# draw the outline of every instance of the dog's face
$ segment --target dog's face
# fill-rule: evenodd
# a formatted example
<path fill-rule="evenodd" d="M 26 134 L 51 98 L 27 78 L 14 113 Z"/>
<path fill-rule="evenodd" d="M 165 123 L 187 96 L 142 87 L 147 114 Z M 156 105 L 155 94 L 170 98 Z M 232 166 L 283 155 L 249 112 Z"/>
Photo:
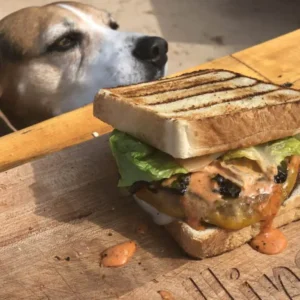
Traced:
<path fill-rule="evenodd" d="M 93 101 L 94 96 L 100 88 L 131 84 L 153 80 L 162 77 L 165 73 L 165 68 L 167 60 L 167 44 L 162 38 L 143 36 L 139 34 L 122 32 L 115 30 L 117 26 L 107 13 L 92 7 L 77 3 L 61 2 L 42 7 L 28 8 L 17 12 L 7 17 L 0 22 L 0 107 L 15 126 L 21 128 L 58 114 L 77 108 Z"/>

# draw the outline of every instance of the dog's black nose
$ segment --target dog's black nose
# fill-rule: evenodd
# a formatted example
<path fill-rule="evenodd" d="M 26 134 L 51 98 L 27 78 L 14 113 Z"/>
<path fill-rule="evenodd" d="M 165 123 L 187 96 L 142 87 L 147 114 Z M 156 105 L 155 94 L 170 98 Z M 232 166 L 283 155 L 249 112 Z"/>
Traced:
<path fill-rule="evenodd" d="M 163 67 L 167 61 L 168 44 L 167 41 L 162 38 L 158 37 L 142 37 L 137 40 L 137 43 L 133 52 L 133 55 L 137 58 L 144 61 L 148 61 L 151 62 L 158 67 Z"/>

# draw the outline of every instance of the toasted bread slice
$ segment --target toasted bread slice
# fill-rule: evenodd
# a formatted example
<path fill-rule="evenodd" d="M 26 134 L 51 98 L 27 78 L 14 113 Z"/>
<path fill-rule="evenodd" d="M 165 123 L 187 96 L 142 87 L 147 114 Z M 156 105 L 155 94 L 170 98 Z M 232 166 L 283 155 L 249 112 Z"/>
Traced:
<path fill-rule="evenodd" d="M 169 224 L 165 226 L 167 230 L 186 253 L 195 258 L 201 258 L 212 257 L 234 249 L 248 242 L 259 233 L 261 224 L 257 223 L 239 230 L 231 231 L 214 227 L 208 228 L 204 230 L 197 231 L 184 222 L 180 221 L 176 221 L 171 222 L 172 218 L 170 216 Z M 292 194 L 283 204 L 274 220 L 273 225 L 275 227 L 280 227 L 300 219 L 300 186 L 299 184 Z M 143 200 L 136 197 L 137 200 Z"/>
<path fill-rule="evenodd" d="M 96 97 L 94 103 L 94 115 L 110 125 L 139 139 L 177 158 L 188 158 L 250 146 L 293 135 L 300 133 L 300 91 L 290 89 L 224 70 L 204 70 L 184 74 L 180 76 L 137 85 L 101 90 Z"/>
<path fill-rule="evenodd" d="M 212 228 L 201 231 L 197 231 L 193 229 L 185 223 L 180 221 L 175 221 L 166 226 L 167 229 L 182 248 L 191 256 L 198 258 L 212 257 L 234 249 L 244 244 L 249 241 L 259 233 L 260 229 L 260 223 L 255 224 L 236 231 L 232 231 L 216 228 Z M 299 184 L 290 197 L 283 204 L 273 222 L 273 226 L 277 228 L 300 219 L 300 188 Z"/>

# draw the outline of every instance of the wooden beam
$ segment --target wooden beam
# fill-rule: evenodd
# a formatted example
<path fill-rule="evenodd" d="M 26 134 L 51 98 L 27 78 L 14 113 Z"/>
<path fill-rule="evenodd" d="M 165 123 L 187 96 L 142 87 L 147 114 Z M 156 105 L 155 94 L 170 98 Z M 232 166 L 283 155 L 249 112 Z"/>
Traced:
<path fill-rule="evenodd" d="M 266 78 L 271 81 L 278 84 L 283 84 L 287 82 L 293 82 L 300 79 L 300 70 L 299 66 L 300 62 L 299 48 L 300 30 L 295 31 L 290 33 L 242 51 L 234 54 L 233 57 L 237 59 L 250 68 L 253 69 Z"/>

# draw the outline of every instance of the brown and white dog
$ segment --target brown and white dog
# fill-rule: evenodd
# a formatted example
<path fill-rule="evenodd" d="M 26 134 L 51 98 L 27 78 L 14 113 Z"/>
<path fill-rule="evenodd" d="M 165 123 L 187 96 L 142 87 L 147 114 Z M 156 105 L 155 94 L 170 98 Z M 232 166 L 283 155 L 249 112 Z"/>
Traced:
<path fill-rule="evenodd" d="M 164 75 L 167 61 L 167 43 L 163 38 L 140 35 L 141 34 L 116 31 L 117 26 L 108 13 L 90 6 L 73 2 L 58 2 L 46 6 L 25 8 L 6 17 L 0 21 L 0 108 L 15 128 L 20 129 L 82 106 L 93 101 L 94 96 L 100 88 L 131 84 L 158 79 Z"/>

